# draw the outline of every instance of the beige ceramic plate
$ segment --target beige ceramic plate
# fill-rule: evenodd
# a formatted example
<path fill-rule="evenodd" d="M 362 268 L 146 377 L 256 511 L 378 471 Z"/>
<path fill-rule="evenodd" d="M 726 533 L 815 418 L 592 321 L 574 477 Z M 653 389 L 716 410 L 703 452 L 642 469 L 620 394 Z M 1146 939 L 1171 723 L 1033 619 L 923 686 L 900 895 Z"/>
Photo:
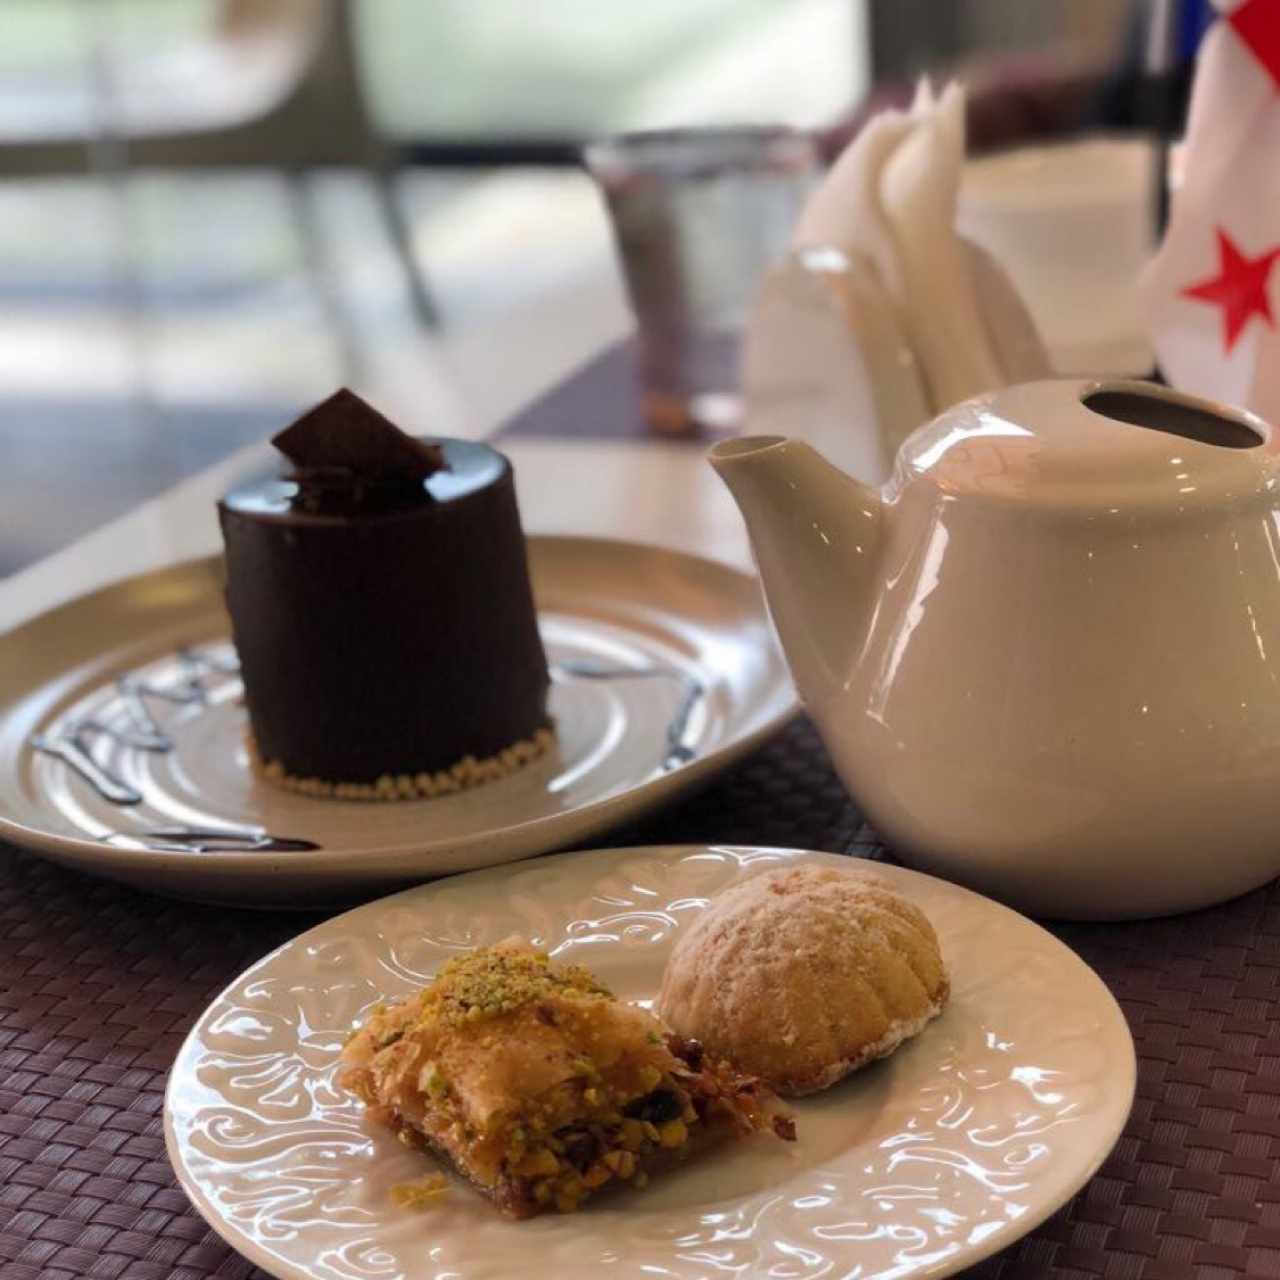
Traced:
<path fill-rule="evenodd" d="M 831 855 L 745 849 L 665 848 L 569 854 L 416 888 L 334 918 L 274 952 L 234 981 L 197 1022 L 174 1063 L 166 1098 L 166 1144 L 180 1182 L 213 1229 L 258 1265 L 287 1280 L 507 1280 L 597 1280 L 600 1276 L 901 1278 L 950 1275 L 1011 1243 L 1056 1210 L 1093 1174 L 1122 1131 L 1134 1091 L 1136 1057 L 1124 1017 L 1100 980 L 1069 949 L 1026 918 L 960 887 L 891 865 L 875 868 L 928 912 L 952 975 L 953 996 L 943 1015 L 890 1059 L 797 1106 L 798 1141 L 751 1138 L 636 1191 L 601 1199 L 578 1214 L 507 1223 L 465 1185 L 454 1183 L 440 1207 L 420 1213 L 393 1205 L 390 1189 L 431 1169 L 430 1162 L 364 1121 L 360 1107 L 333 1083 L 342 1038 L 376 999 L 411 991 L 455 952 L 518 933 L 592 968 L 626 1000 L 651 1001 L 674 940 L 715 893 L 768 865 L 791 857 L 850 864 Z"/>
<path fill-rule="evenodd" d="M 529 542 L 535 596 L 554 680 L 550 702 L 558 733 L 556 750 L 516 775 L 463 794 L 428 801 L 376 804 L 308 798 L 261 783 L 250 771 L 244 743 L 245 713 L 222 601 L 220 559 L 210 558 L 121 582 L 53 611 L 0 638 L 0 836 L 61 862 L 167 893 L 235 903 L 313 906 L 443 874 L 511 861 L 572 844 L 670 801 L 751 750 L 795 711 L 794 695 L 753 579 L 693 556 L 612 541 L 537 537 Z"/>

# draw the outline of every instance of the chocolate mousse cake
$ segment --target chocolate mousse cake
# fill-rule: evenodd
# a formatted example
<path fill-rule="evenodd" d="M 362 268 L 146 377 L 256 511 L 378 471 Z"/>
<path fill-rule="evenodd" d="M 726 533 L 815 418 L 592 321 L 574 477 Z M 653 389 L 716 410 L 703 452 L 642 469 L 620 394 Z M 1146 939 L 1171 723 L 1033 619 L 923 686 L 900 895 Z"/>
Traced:
<path fill-rule="evenodd" d="M 347 799 L 410 799 L 442 795 L 504 776 L 543 753 L 553 741 L 546 703 L 550 678 L 538 629 L 510 463 L 488 445 L 453 439 L 417 439 L 404 433 L 351 392 L 343 389 L 272 439 L 291 465 L 284 476 L 239 487 L 218 503 L 227 567 L 226 598 L 243 675 L 255 764 L 268 780 L 309 794 Z"/>

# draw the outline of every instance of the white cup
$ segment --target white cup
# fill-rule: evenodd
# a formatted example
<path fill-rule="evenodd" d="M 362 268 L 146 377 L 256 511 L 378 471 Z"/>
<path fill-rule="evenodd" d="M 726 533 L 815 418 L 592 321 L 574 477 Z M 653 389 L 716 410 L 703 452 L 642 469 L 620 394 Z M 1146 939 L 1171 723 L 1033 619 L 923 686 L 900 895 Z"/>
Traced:
<path fill-rule="evenodd" d="M 988 250 L 1007 271 L 1027 303 L 1056 372 L 1066 375 L 1099 374 L 1147 376 L 1153 368 L 1153 353 L 1137 308 L 1136 280 L 1155 247 L 1154 148 L 1146 139 L 1095 137 L 1071 142 L 1015 149 L 968 161 L 963 174 L 957 220 L 959 232 Z"/>

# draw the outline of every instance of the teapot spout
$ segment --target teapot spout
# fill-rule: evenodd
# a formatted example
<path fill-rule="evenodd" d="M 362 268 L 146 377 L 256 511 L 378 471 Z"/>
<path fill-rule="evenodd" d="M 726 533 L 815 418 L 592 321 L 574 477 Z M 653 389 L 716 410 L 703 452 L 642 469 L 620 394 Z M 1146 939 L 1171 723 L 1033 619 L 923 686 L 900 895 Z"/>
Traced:
<path fill-rule="evenodd" d="M 880 494 L 839 470 L 805 443 L 773 435 L 728 440 L 712 448 L 708 459 L 730 491 L 744 517 L 769 609 L 802 700 L 816 708 L 846 685 L 866 642 L 877 591 L 878 554 L 883 518 Z"/>

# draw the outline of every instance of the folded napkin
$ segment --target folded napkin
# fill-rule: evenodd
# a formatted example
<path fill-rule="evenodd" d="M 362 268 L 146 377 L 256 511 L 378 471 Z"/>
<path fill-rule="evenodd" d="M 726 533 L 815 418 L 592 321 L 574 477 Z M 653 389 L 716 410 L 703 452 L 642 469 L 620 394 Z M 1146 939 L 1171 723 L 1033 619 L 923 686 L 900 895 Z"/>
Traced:
<path fill-rule="evenodd" d="M 1273 269 L 1280 254 L 1280 146 L 1280 4 L 1275 0 L 1214 0 L 1220 15 L 1201 43 L 1193 85 L 1180 184 L 1174 193 L 1168 229 L 1158 252 L 1139 283 L 1139 299 L 1163 375 L 1179 389 L 1245 406 L 1272 422 L 1280 422 L 1280 339 L 1273 310 L 1280 274 Z"/>
<path fill-rule="evenodd" d="M 793 253 L 766 277 L 746 332 L 743 373 L 749 430 L 804 437 L 853 474 L 877 484 L 887 477 L 899 443 L 915 428 L 958 401 L 1002 385 L 1049 374 L 1048 360 L 1027 309 L 1003 270 L 987 254 L 955 233 L 955 218 L 965 150 L 964 90 L 952 83 L 937 98 L 924 81 L 909 111 L 888 110 L 872 119 L 842 154 L 805 208 L 793 234 Z"/>

